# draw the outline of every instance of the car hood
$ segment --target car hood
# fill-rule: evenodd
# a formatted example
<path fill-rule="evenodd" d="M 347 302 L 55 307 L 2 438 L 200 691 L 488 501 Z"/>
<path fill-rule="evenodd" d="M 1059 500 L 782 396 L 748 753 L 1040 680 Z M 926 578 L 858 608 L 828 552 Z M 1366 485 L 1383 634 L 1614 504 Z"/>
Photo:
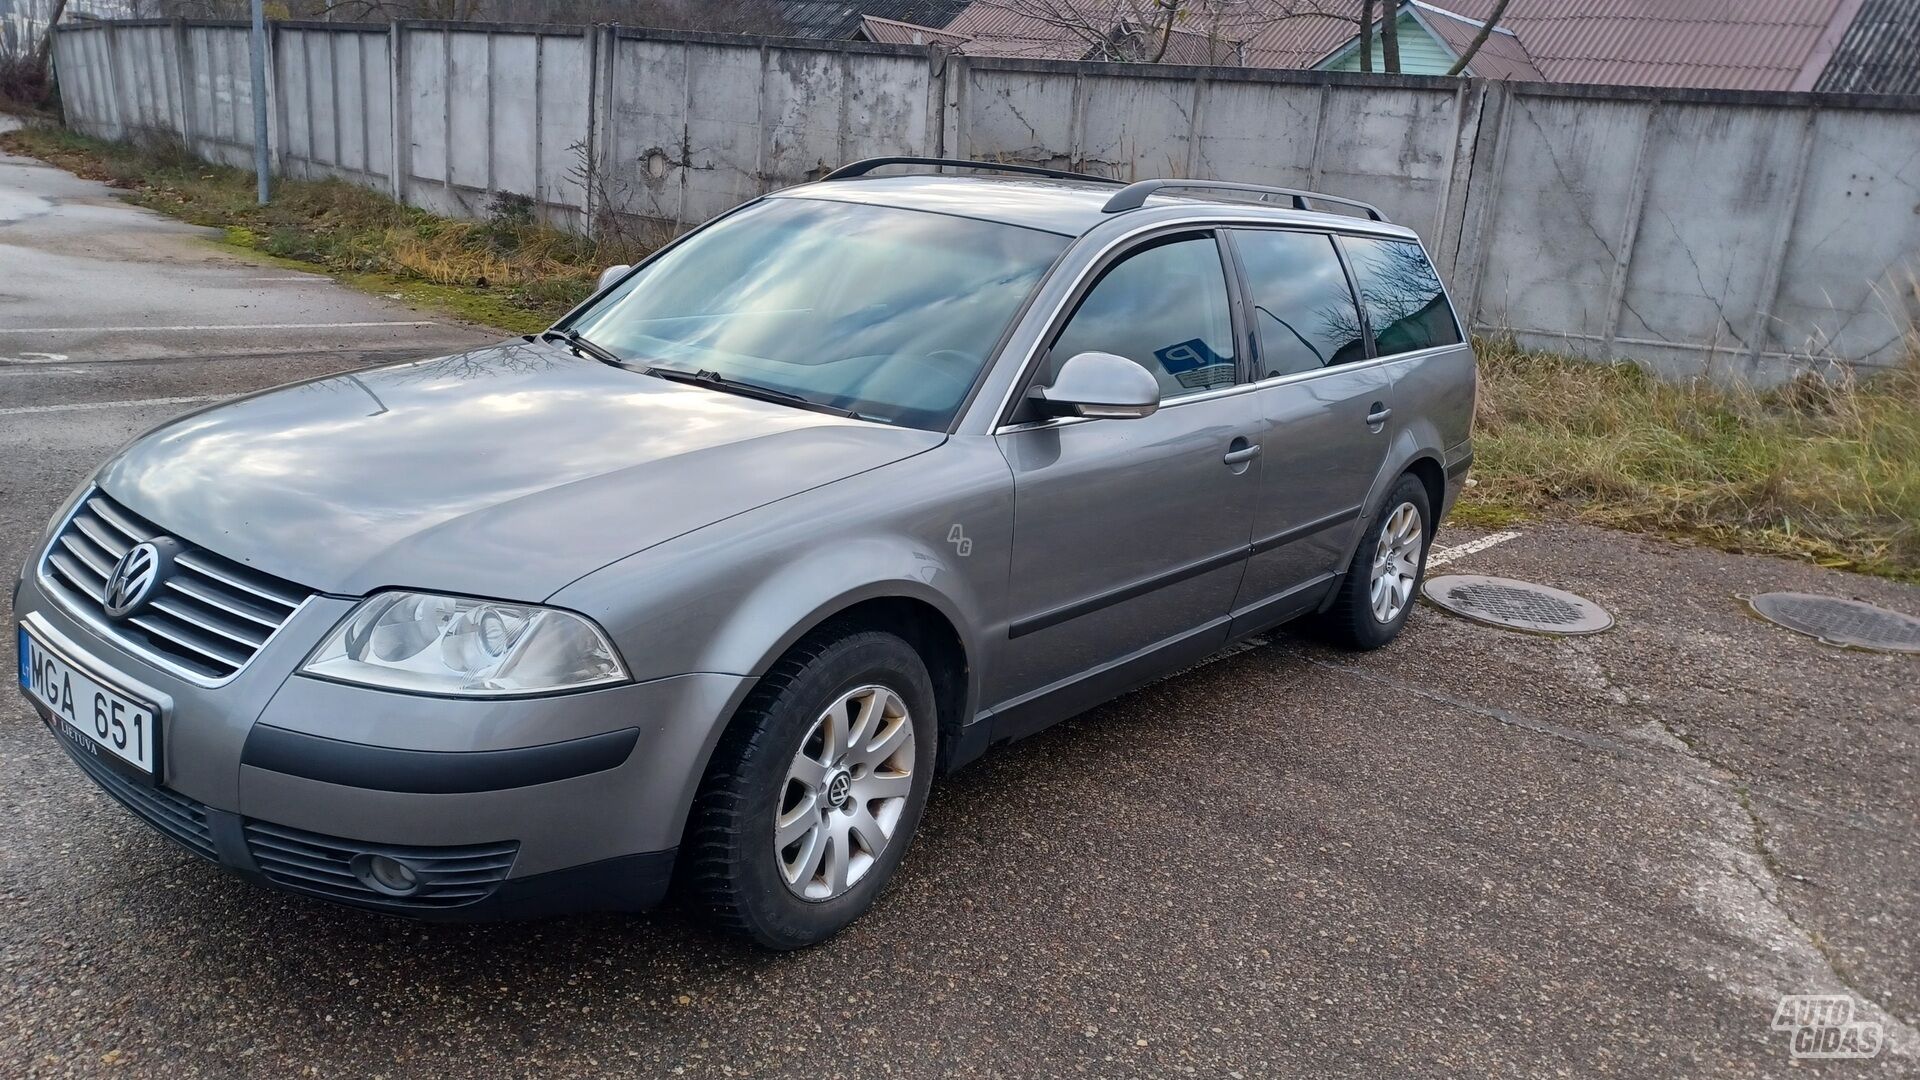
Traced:
<path fill-rule="evenodd" d="M 543 599 L 581 575 L 668 539 L 776 500 L 931 449 L 945 439 L 940 433 L 890 427 L 670 382 L 575 355 L 555 345 L 518 341 L 453 356 L 338 374 L 215 406 L 170 422 L 130 445 L 103 468 L 98 483 L 115 498 L 182 540 L 323 592 L 354 595 L 396 585 L 523 601 Z"/>

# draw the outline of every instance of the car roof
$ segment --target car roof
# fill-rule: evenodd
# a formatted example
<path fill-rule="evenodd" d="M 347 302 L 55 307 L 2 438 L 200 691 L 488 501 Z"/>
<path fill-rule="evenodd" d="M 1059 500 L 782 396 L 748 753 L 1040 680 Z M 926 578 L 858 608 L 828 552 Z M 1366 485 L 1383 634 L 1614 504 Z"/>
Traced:
<path fill-rule="evenodd" d="M 1123 214 L 1106 214 L 1102 208 L 1124 185 L 1079 180 L 1012 176 L 927 174 L 858 177 L 803 185 L 774 192 L 774 197 L 825 199 L 942 213 L 1001 223 L 1077 237 Z M 1252 216 L 1287 223 L 1414 237 L 1411 231 L 1401 226 L 1346 215 L 1296 209 L 1244 199 L 1220 200 L 1175 193 L 1151 194 L 1142 209 L 1183 207 L 1227 212 L 1236 217 Z"/>

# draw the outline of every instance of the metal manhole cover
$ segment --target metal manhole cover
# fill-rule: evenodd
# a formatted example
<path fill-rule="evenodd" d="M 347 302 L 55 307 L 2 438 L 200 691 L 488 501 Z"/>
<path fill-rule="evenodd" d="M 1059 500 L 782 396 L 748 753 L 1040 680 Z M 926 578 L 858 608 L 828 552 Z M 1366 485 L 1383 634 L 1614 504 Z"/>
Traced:
<path fill-rule="evenodd" d="M 1920 619 L 1861 601 L 1813 594 L 1786 592 L 1773 592 L 1748 598 L 1749 606 L 1763 618 L 1792 630 L 1815 637 L 1831 645 L 1897 653 L 1920 653 Z"/>
<path fill-rule="evenodd" d="M 1446 610 L 1483 623 L 1523 631 L 1561 635 L 1591 634 L 1606 630 L 1614 623 L 1610 614 L 1591 601 L 1571 593 L 1530 582 L 1478 575 L 1448 575 L 1427 580 L 1422 591 L 1427 599 Z"/>

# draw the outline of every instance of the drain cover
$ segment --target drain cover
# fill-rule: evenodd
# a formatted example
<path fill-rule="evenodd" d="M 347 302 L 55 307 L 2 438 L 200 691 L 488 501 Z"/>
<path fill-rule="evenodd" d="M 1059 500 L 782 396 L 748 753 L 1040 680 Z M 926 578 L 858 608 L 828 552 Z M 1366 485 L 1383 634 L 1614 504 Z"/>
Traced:
<path fill-rule="evenodd" d="M 1757 614 L 1775 623 L 1832 645 L 1898 653 L 1920 653 L 1920 619 L 1861 601 L 1821 595 L 1776 591 L 1748 598 L 1748 603 Z"/>
<path fill-rule="evenodd" d="M 1428 579 L 1423 591 L 1426 598 L 1440 607 L 1479 622 L 1517 630 L 1562 635 L 1592 634 L 1608 629 L 1614 622 L 1606 611 L 1585 598 L 1551 587 L 1523 581 L 1477 575 L 1451 575 Z"/>

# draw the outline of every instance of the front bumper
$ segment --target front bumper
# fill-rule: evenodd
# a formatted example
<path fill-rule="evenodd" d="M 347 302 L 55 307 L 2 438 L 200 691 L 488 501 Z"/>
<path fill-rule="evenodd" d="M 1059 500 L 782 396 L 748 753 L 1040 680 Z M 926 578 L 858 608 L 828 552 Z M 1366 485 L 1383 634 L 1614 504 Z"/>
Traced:
<path fill-rule="evenodd" d="M 635 910 L 656 904 L 664 894 L 692 794 L 723 717 L 730 715 L 745 680 L 725 675 L 685 676 L 549 698 L 474 701 L 403 695 L 288 675 L 351 602 L 318 596 L 235 679 L 218 687 L 199 686 L 152 665 L 52 604 L 28 577 L 16 596 L 15 615 L 45 640 L 156 692 L 162 716 L 158 783 L 119 770 L 90 753 L 89 744 L 36 704 L 36 710 L 83 771 L 131 811 L 192 853 L 263 884 L 350 905 L 430 919 L 520 918 L 583 910 Z M 364 869 L 376 854 L 403 861 L 422 882 L 415 892 L 398 896 L 374 887 Z"/>

